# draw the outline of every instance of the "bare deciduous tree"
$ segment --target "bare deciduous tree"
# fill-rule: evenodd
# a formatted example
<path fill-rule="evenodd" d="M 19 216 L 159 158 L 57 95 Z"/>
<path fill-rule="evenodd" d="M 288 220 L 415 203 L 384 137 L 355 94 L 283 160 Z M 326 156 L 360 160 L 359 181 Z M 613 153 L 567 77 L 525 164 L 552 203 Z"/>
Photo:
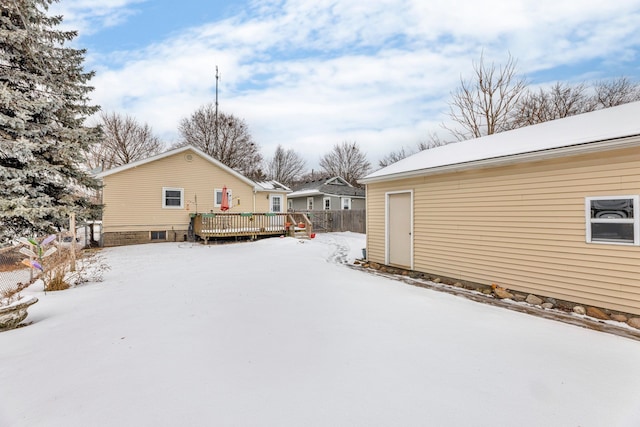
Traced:
<path fill-rule="evenodd" d="M 517 128 L 570 116 L 594 110 L 596 106 L 591 97 L 589 96 L 587 86 L 583 83 L 571 86 L 565 83 L 557 82 L 550 89 L 546 90 L 541 88 L 536 92 L 529 92 L 523 96 L 518 104 L 514 109 L 511 126 L 511 128 Z"/>
<path fill-rule="evenodd" d="M 640 85 L 631 81 L 625 77 L 620 77 L 620 78 L 608 81 L 602 81 L 596 82 L 594 87 L 595 89 L 594 100 L 599 108 L 606 108 L 640 100 Z"/>
<path fill-rule="evenodd" d="M 525 79 L 516 76 L 516 62 L 510 55 L 506 64 L 498 68 L 493 64 L 486 66 L 481 55 L 479 62 L 474 64 L 475 78 L 469 81 L 461 80 L 461 85 L 451 96 L 449 117 L 460 127 L 454 128 L 442 125 L 459 140 L 469 139 L 552 120 L 640 100 L 640 86 L 624 77 L 615 80 L 596 82 L 593 87 L 583 83 L 573 85 L 559 82 L 548 88 L 542 88 L 536 91 L 529 91 Z"/>
<path fill-rule="evenodd" d="M 449 117 L 462 128 L 450 128 L 445 126 L 458 140 L 462 140 L 484 136 L 510 129 L 510 122 L 512 111 L 526 90 L 527 84 L 525 80 L 516 76 L 516 61 L 510 56 L 504 66 L 497 67 L 492 63 L 486 66 L 482 54 L 480 60 L 473 65 L 475 76 L 474 80 L 466 81 L 461 78 L 461 86 L 452 95 L 452 99 L 449 103 L 450 110 Z"/>
<path fill-rule="evenodd" d="M 428 140 L 418 142 L 416 145 L 416 150 L 405 149 L 403 146 L 400 150 L 391 152 L 381 159 L 378 163 L 380 167 L 385 167 L 397 162 L 418 152 L 430 149 L 449 144 L 452 141 L 443 141 L 436 133 L 430 133 Z"/>
<path fill-rule="evenodd" d="M 109 169 L 143 159 L 161 152 L 164 147 L 161 141 L 153 133 L 149 125 L 137 122 L 133 117 L 116 113 L 102 112 L 100 116 L 103 137 L 100 143 L 93 146 L 87 154 L 89 165 L 92 169 L 97 168 Z"/>
<path fill-rule="evenodd" d="M 305 161 L 301 156 L 292 149 L 286 150 L 279 144 L 274 155 L 268 163 L 267 166 L 267 175 L 269 179 L 272 179 L 289 186 L 295 182 L 305 169 Z"/>
<path fill-rule="evenodd" d="M 548 89 L 541 88 L 536 92 L 530 92 L 522 97 L 514 113 L 512 121 L 512 128 L 516 128 L 557 119 L 640 100 L 640 90 L 638 85 L 623 77 L 615 80 L 596 82 L 592 88 L 584 83 L 574 85 L 558 82 Z"/>
<path fill-rule="evenodd" d="M 403 147 L 397 151 L 393 151 L 386 155 L 381 159 L 380 159 L 378 163 L 380 167 L 385 167 L 395 163 L 415 153 L 414 152 L 405 150 L 405 147 Z"/>
<path fill-rule="evenodd" d="M 179 130 L 182 140 L 177 146 L 193 145 L 224 164 L 252 179 L 257 180 L 262 179 L 264 175 L 261 170 L 262 158 L 257 145 L 253 140 L 245 121 L 231 114 L 218 112 L 217 117 L 213 104 L 208 104 L 199 108 L 188 118 L 182 119 L 179 124 Z"/>
<path fill-rule="evenodd" d="M 357 180 L 365 176 L 371 166 L 365 155 L 360 149 L 356 142 L 344 142 L 335 145 L 331 151 L 320 159 L 320 166 L 331 176 L 340 176 L 354 186 L 358 185 Z"/>

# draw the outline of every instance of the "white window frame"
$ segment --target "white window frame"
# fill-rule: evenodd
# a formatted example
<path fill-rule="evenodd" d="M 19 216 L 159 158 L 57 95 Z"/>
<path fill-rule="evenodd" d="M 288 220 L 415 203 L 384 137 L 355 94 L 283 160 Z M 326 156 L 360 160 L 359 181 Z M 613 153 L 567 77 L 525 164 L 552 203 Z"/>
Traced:
<path fill-rule="evenodd" d="M 162 190 L 162 208 L 165 209 L 183 209 L 184 207 L 184 189 L 182 188 L 168 187 L 163 187 Z M 167 198 L 167 191 L 179 191 L 180 193 L 180 205 L 178 206 L 168 205 L 166 204 Z"/>
<path fill-rule="evenodd" d="M 218 199 L 217 195 L 219 194 L 222 195 L 223 188 L 217 189 L 218 188 L 214 189 L 214 207 L 220 208 L 221 204 L 222 203 L 217 203 Z M 231 189 L 227 189 L 228 203 L 230 209 L 232 206 L 232 191 Z M 222 197 L 219 199 L 222 200 Z"/>
<path fill-rule="evenodd" d="M 283 196 L 281 195 L 275 195 L 271 194 L 269 198 L 269 208 L 270 212 L 274 212 L 281 213 L 283 212 Z M 280 210 L 276 211 L 273 209 L 274 205 L 274 200 L 275 200 L 278 199 L 279 201 Z"/>
<path fill-rule="evenodd" d="M 323 209 L 326 210 L 331 210 L 331 197 L 324 197 L 323 200 Z"/>
<path fill-rule="evenodd" d="M 341 198 L 341 209 L 346 210 L 351 210 L 352 203 L 352 199 L 350 198 L 345 197 Z M 345 202 L 346 202 L 347 206 L 345 209 Z"/>
<path fill-rule="evenodd" d="M 314 206 L 314 198 L 312 197 L 307 197 L 307 202 L 306 206 L 309 211 L 313 210 Z"/>
<path fill-rule="evenodd" d="M 626 195 L 624 196 L 607 196 L 585 197 L 585 217 L 586 243 L 601 244 L 624 245 L 628 245 L 640 246 L 640 196 L 636 195 Z M 622 199 L 631 199 L 633 203 L 633 218 L 591 218 L 591 202 L 599 200 L 620 200 Z M 633 233 L 634 237 L 634 241 L 630 242 L 611 240 L 593 240 L 592 235 L 592 229 L 591 225 L 595 223 L 624 224 L 633 224 L 634 229 Z"/>
<path fill-rule="evenodd" d="M 293 210 L 293 199 L 287 199 L 287 207 L 289 211 Z"/>

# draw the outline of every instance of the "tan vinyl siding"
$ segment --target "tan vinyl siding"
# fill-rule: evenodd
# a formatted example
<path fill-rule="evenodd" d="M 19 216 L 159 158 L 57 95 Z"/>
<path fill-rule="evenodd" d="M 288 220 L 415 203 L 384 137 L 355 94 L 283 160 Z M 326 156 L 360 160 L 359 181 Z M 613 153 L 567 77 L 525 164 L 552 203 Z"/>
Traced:
<path fill-rule="evenodd" d="M 370 260 L 385 262 L 385 191 L 414 190 L 414 265 L 417 270 L 484 284 L 496 283 L 507 288 L 633 313 L 640 314 L 640 247 L 608 244 L 589 244 L 585 242 L 585 196 L 640 195 L 640 148 L 454 173 L 450 173 L 368 185 L 367 247 Z"/>
<path fill-rule="evenodd" d="M 278 195 L 282 197 L 281 212 L 284 213 L 287 211 L 287 200 L 286 193 L 276 193 L 265 191 L 261 191 L 256 194 L 256 207 L 255 212 L 270 212 L 270 197 Z"/>
<path fill-rule="evenodd" d="M 219 211 L 219 207 L 214 207 L 214 189 L 220 189 L 226 185 L 232 192 L 233 203 L 230 212 L 254 211 L 254 200 L 253 187 L 235 176 L 214 165 L 194 152 L 186 151 L 104 177 L 103 203 L 105 204 L 103 219 L 105 233 L 126 231 L 187 229 L 190 213 L 196 213 L 196 195 L 198 212 Z M 162 187 L 184 188 L 184 205 L 183 209 L 169 208 L 162 208 Z M 191 162 L 187 161 L 187 154 L 191 155 Z"/>

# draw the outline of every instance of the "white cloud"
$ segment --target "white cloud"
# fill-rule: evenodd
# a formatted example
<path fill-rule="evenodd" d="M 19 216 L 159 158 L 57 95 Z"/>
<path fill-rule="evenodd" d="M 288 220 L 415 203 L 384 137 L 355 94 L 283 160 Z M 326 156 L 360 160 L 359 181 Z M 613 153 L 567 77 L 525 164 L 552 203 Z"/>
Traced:
<path fill-rule="evenodd" d="M 94 0 L 71 0 L 52 4 L 50 8 L 50 12 L 55 15 L 64 15 L 63 28 L 76 30 L 85 35 L 96 33 L 105 28 L 116 26 L 125 22 L 127 18 L 137 13 L 136 9 L 130 6 L 146 2 L 148 0 L 101 0 L 97 2 Z"/>
<path fill-rule="evenodd" d="M 500 64 L 510 52 L 518 61 L 522 72 L 527 73 L 590 61 L 636 61 L 640 40 L 637 24 L 640 20 L 640 1 L 622 0 L 617 2 L 552 0 L 477 1 L 365 0 L 339 1 L 322 0 L 254 1 L 242 14 L 193 28 L 140 51 L 90 54 L 90 65 L 99 72 L 92 82 L 96 89 L 93 99 L 105 109 L 126 112 L 146 122 L 166 138 L 175 141 L 178 121 L 206 102 L 214 102 L 215 66 L 220 67 L 220 108 L 245 119 L 266 156 L 270 156 L 278 143 L 296 149 L 308 159 L 309 167 L 317 167 L 317 159 L 338 142 L 355 139 L 368 153 L 372 164 L 392 150 L 424 140 L 429 131 L 439 131 L 449 93 L 457 86 L 460 76 L 469 76 L 472 63 L 483 50 L 486 58 Z M 111 1 L 90 9 L 89 2 L 76 2 L 68 8 L 74 22 L 99 22 L 109 26 L 111 12 L 117 21 L 133 11 L 134 1 Z"/>

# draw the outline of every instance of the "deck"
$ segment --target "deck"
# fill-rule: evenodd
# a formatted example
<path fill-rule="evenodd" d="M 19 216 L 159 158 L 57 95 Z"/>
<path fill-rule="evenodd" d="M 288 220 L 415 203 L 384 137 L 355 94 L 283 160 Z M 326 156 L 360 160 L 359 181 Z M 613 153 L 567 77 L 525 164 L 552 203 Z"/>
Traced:
<path fill-rule="evenodd" d="M 312 233 L 312 224 L 306 215 L 297 213 L 200 213 L 192 215 L 193 234 L 208 243 L 210 239 L 241 237 L 255 239 L 261 236 L 271 236 L 284 235 L 299 236 L 303 235 L 310 237 Z"/>

